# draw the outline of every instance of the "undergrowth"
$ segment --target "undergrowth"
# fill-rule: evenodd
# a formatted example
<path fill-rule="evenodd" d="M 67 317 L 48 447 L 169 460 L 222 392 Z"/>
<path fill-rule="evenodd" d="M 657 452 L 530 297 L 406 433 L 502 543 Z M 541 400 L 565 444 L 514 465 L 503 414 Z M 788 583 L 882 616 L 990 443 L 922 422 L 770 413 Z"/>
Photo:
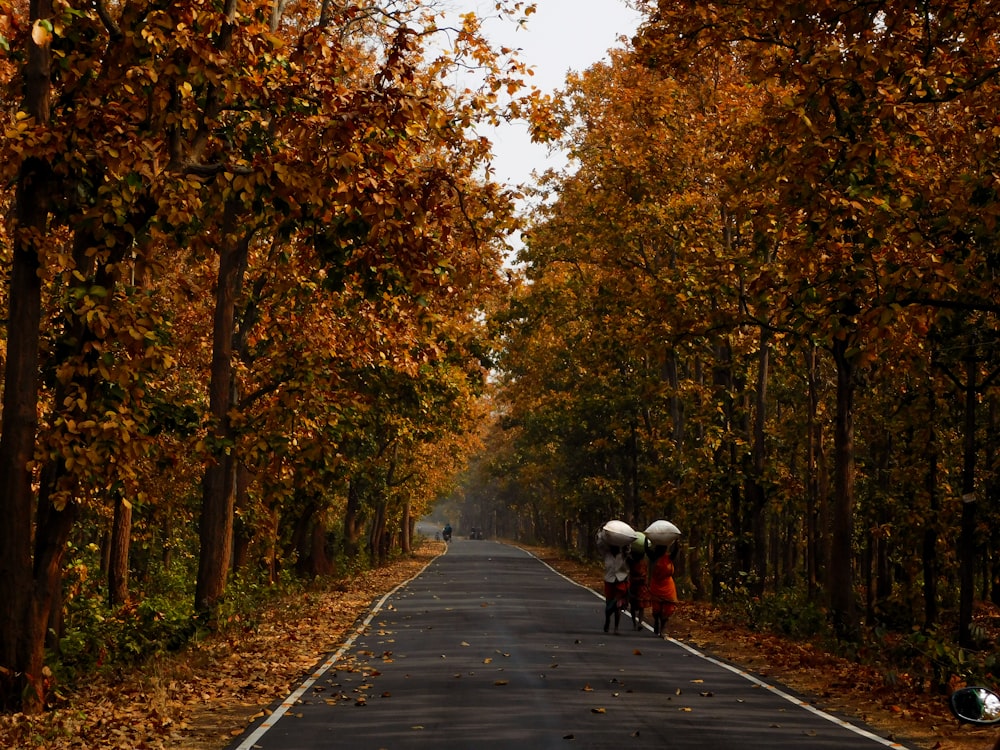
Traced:
<path fill-rule="evenodd" d="M 886 684 L 893 686 L 904 684 L 917 692 L 948 693 L 957 687 L 968 684 L 984 685 L 996 689 L 1000 680 L 1000 655 L 997 634 L 981 623 L 974 625 L 973 634 L 980 649 L 967 649 L 957 646 L 954 623 L 943 624 L 927 629 L 916 627 L 903 631 L 877 622 L 864 626 L 857 640 L 847 641 L 836 637 L 826 608 L 809 598 L 803 589 L 793 589 L 753 597 L 746 589 L 726 589 L 719 605 L 723 618 L 755 631 L 768 632 L 816 644 L 830 653 L 874 667 L 882 673 Z"/>
<path fill-rule="evenodd" d="M 200 621 L 194 607 L 193 572 L 183 559 L 169 569 L 158 571 L 155 580 L 139 582 L 134 588 L 150 592 L 117 606 L 110 606 L 104 581 L 90 572 L 99 569 L 95 548 L 72 550 L 74 557 L 64 579 L 64 615 L 58 634 L 51 632 L 46 662 L 53 688 L 52 699 L 60 703 L 74 687 L 96 673 L 115 673 L 132 668 L 153 658 L 176 650 L 232 623 L 243 629 L 256 627 L 262 613 L 284 597 L 300 593 L 310 587 L 337 586 L 336 581 L 356 575 L 368 567 L 363 560 L 345 561 L 340 574 L 323 581 L 303 582 L 289 569 L 282 572 L 277 582 L 270 582 L 262 570 L 240 571 L 230 577 L 224 599 L 219 604 L 210 627 Z"/>

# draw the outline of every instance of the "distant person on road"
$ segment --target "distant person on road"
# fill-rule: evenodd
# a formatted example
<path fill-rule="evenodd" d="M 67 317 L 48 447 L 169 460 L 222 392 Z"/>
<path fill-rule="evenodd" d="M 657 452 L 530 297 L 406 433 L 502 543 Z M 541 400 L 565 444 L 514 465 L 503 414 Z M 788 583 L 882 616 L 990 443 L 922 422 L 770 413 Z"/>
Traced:
<path fill-rule="evenodd" d="M 608 633 L 612 616 L 614 617 L 614 633 L 618 635 L 621 613 L 627 604 L 629 571 L 628 562 L 628 548 L 608 543 L 603 529 L 597 534 L 597 543 L 598 551 L 603 557 L 605 567 L 604 582 L 605 608 L 604 632 Z"/>
<path fill-rule="evenodd" d="M 443 533 L 443 538 L 445 542 L 450 542 L 452 535 L 452 528 L 449 522 L 444 526 Z"/>
<path fill-rule="evenodd" d="M 633 626 L 633 629 L 637 631 L 642 629 L 644 613 L 651 605 L 648 583 L 648 576 L 649 566 L 646 554 L 646 541 L 643 537 L 635 541 L 630 549 L 628 562 L 629 568 L 629 592 L 628 597 Z"/>
<path fill-rule="evenodd" d="M 678 550 L 678 544 L 676 540 L 669 548 L 664 545 L 655 545 L 648 551 L 649 563 L 649 591 L 654 631 L 654 635 L 660 636 L 665 635 L 665 630 L 668 620 L 676 610 L 678 601 L 674 577 L 674 559 Z"/>

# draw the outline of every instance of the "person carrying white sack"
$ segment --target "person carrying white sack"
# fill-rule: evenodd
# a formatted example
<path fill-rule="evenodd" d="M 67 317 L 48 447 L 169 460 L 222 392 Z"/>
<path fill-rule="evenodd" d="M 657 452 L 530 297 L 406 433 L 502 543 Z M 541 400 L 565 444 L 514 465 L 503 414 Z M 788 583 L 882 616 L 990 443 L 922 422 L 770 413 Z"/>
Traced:
<path fill-rule="evenodd" d="M 628 559 L 629 545 L 612 544 L 609 540 L 606 530 L 602 528 L 597 535 L 597 544 L 598 552 L 602 555 L 605 567 L 604 580 L 605 610 L 604 629 L 605 634 L 609 631 L 612 615 L 614 619 L 614 633 L 618 635 L 621 613 L 627 604 L 628 594 L 629 568 Z"/>

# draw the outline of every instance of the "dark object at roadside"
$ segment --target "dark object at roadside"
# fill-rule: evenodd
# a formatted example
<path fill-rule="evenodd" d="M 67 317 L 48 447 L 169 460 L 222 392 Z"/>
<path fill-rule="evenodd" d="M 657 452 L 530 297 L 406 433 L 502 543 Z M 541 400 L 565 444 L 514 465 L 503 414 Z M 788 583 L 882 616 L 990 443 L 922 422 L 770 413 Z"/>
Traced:
<path fill-rule="evenodd" d="M 1000 724 L 1000 695 L 984 687 L 966 687 L 953 692 L 949 700 L 949 706 L 953 714 L 962 722 L 979 725 L 991 725 Z"/>

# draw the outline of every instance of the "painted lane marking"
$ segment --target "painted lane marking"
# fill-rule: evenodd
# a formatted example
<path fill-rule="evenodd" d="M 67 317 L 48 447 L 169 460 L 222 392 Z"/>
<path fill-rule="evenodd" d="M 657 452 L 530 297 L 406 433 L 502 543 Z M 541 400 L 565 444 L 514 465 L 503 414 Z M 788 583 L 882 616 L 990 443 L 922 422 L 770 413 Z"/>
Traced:
<path fill-rule="evenodd" d="M 417 578 L 441 555 L 431 560 L 409 579 L 402 582 L 382 597 L 373 607 L 367 616 L 336 652 L 331 655 L 322 665 L 293 692 L 249 735 L 237 746 L 234 750 L 252 750 L 260 738 L 277 723 L 284 714 L 295 705 L 302 696 L 308 690 L 332 668 L 365 630 L 390 597 Z M 448 548 L 440 554 L 446 554 Z"/>
<path fill-rule="evenodd" d="M 677 645 L 691 654 L 742 677 L 752 683 L 819 717 L 894 750 L 907 750 L 906 746 L 891 740 L 886 739 L 820 709 L 782 690 L 739 668 L 719 660 L 671 637 L 667 637 L 666 640 Z M 591 588 L 575 581 L 552 567 L 529 551 L 519 547 L 517 548 L 535 559 L 553 572 L 603 601 L 603 595 Z M 652 631 L 650 624 L 644 622 L 642 627 Z"/>

